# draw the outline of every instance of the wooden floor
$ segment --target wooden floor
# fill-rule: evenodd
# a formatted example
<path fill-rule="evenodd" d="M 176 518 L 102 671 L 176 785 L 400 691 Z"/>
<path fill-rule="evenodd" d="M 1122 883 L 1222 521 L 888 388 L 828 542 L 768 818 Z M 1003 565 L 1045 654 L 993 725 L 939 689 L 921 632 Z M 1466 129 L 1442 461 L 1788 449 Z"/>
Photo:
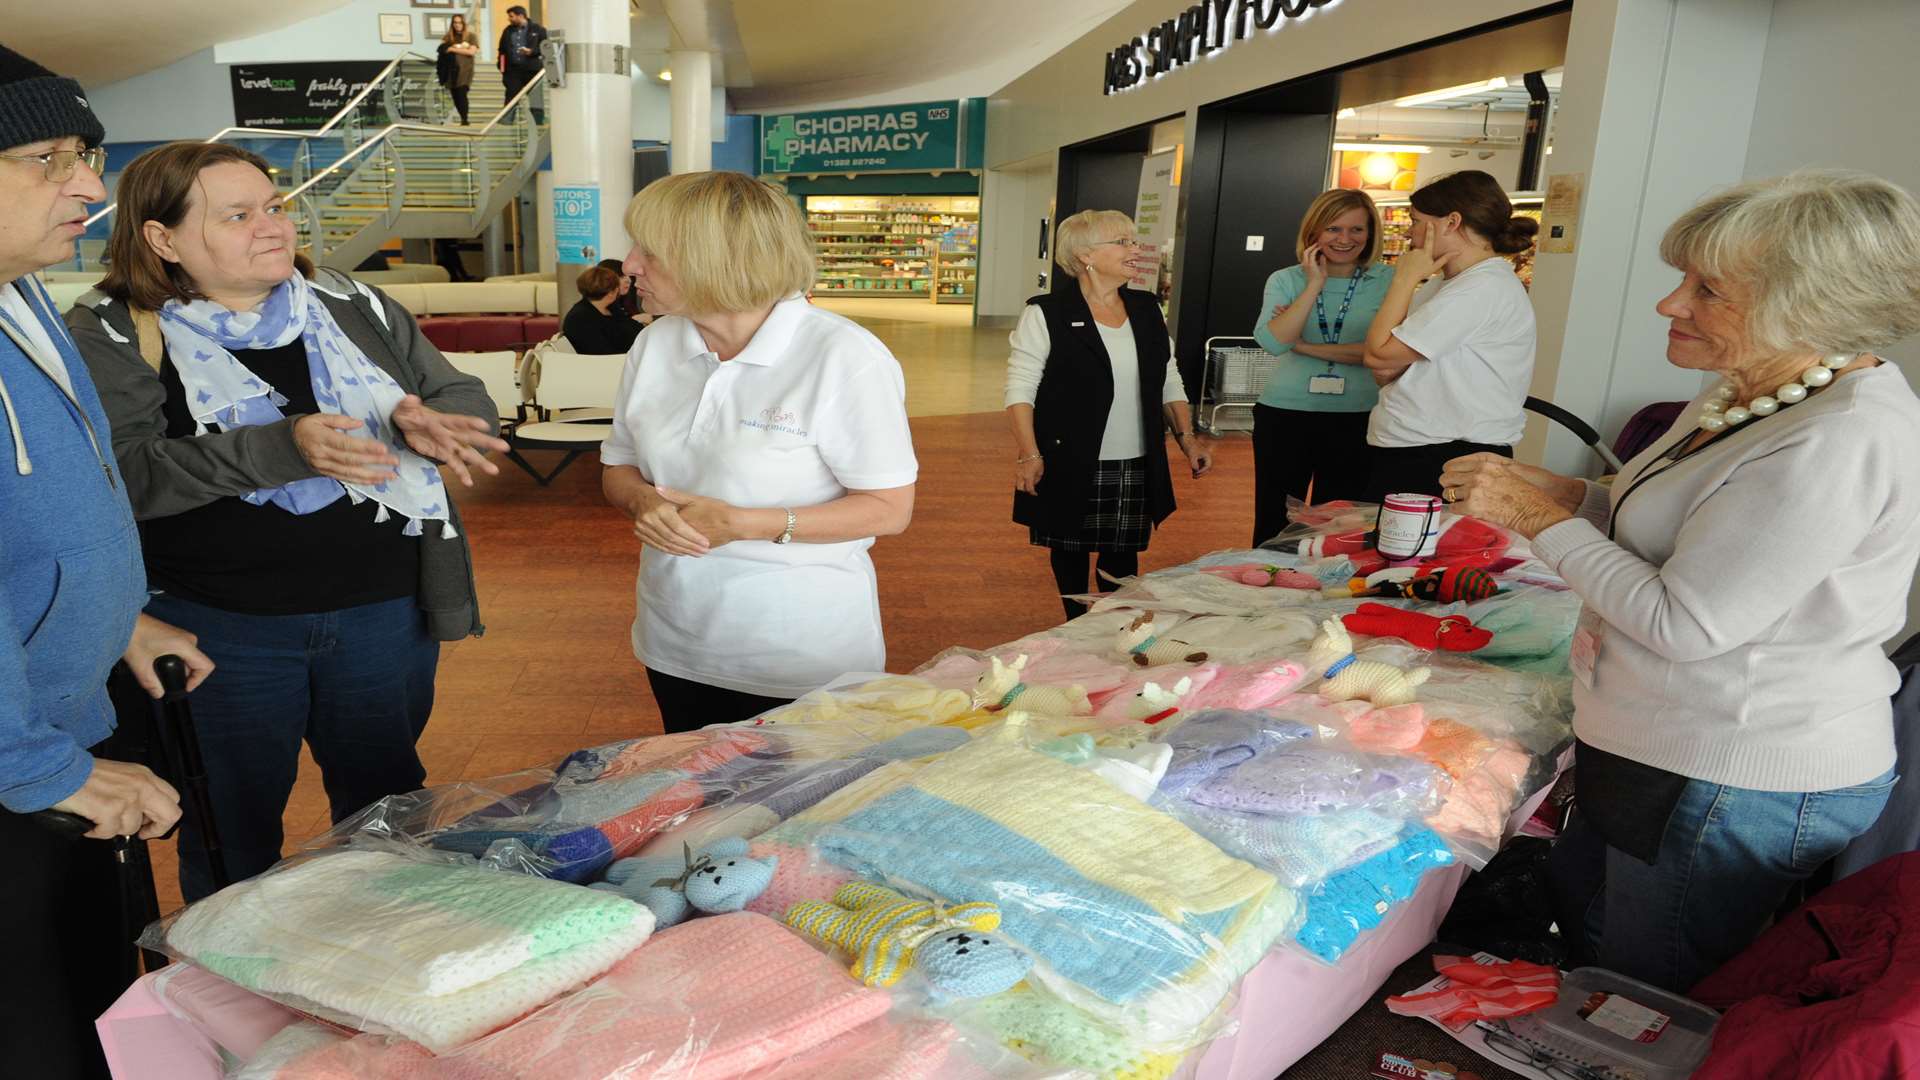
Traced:
<path fill-rule="evenodd" d="M 659 731 L 658 714 L 629 644 L 638 546 L 626 521 L 600 500 L 597 456 L 583 457 L 544 490 L 511 466 L 459 497 L 476 563 L 485 636 L 443 647 L 433 718 L 419 746 L 432 784 L 479 778 L 548 763 L 577 747 Z M 891 670 L 905 673 L 950 645 L 990 646 L 1059 622 L 1062 616 L 1044 551 L 1026 545 L 1025 530 L 1010 523 L 1012 447 L 1003 413 L 916 417 L 912 423 L 921 468 L 913 523 L 905 534 L 880 541 L 874 549 Z M 1215 472 L 1198 482 L 1177 466 L 1173 475 L 1180 507 L 1141 561 L 1143 569 L 1176 564 L 1213 550 L 1245 544 L 1252 528 L 1250 444 L 1242 438 L 1219 444 Z M 327 806 L 313 761 L 306 759 L 285 817 L 289 847 L 328 828 Z M 171 844 L 156 844 L 153 851 L 163 911 L 179 906 Z M 544 466 L 549 457 L 536 452 L 529 457 Z"/>

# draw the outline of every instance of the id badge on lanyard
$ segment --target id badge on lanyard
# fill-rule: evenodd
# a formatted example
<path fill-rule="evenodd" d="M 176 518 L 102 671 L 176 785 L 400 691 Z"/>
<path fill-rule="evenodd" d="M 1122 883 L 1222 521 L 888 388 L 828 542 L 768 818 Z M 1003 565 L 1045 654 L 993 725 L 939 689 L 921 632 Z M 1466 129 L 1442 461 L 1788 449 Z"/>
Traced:
<path fill-rule="evenodd" d="M 1569 661 L 1573 675 L 1590 691 L 1596 689 L 1595 671 L 1604 644 L 1606 633 L 1606 623 L 1590 609 L 1583 608 L 1571 643 Z"/>
<path fill-rule="evenodd" d="M 1324 290 L 1315 298 L 1315 310 L 1323 344 L 1337 344 L 1363 273 L 1351 274 L 1342 304 L 1330 329 L 1326 315 L 1324 301 Z M 1344 376 L 1337 374 L 1334 363 L 1329 361 L 1325 373 L 1310 378 L 1308 390 L 1310 394 L 1323 395 L 1342 395 L 1347 384 Z"/>

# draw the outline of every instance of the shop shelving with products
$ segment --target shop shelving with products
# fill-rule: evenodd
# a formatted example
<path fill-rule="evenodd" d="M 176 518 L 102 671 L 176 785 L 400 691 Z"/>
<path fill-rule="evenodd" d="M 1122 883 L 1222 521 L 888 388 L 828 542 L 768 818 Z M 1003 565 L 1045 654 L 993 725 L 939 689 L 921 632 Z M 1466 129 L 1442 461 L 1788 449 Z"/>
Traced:
<path fill-rule="evenodd" d="M 1390 265 L 1410 246 L 1412 221 L 1409 200 L 1405 197 L 1374 197 L 1381 216 L 1382 232 L 1378 258 L 1383 264 Z M 1510 193 L 1515 215 L 1540 221 L 1544 195 L 1537 192 Z M 1534 248 L 1510 257 L 1523 283 L 1530 287 Z"/>
<path fill-rule="evenodd" d="M 978 221 L 978 198 L 946 196 L 810 197 L 806 216 L 818 250 L 819 276 L 815 289 L 816 295 L 918 297 L 944 302 L 938 282 L 942 238 L 961 230 L 969 236 L 967 258 L 956 251 L 946 255 L 950 284 L 961 285 L 958 263 L 973 260 L 971 239 Z M 971 302 L 972 285 L 970 277 L 965 281 L 964 300 Z M 949 292 L 952 302 L 964 298 L 962 294 Z"/>
<path fill-rule="evenodd" d="M 937 303 L 972 303 L 975 296 L 978 267 L 978 229 L 976 221 L 962 221 L 947 228 L 935 242 L 933 300 Z"/>

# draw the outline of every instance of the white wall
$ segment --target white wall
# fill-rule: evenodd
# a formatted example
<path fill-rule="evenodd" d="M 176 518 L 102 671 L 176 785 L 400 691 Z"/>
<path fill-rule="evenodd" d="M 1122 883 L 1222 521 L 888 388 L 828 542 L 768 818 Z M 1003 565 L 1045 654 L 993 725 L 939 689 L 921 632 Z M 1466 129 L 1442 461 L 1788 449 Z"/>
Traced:
<path fill-rule="evenodd" d="M 988 170 L 982 174 L 981 252 L 997 252 L 999 257 L 981 260 L 975 309 L 977 318 L 997 321 L 1017 317 L 1028 298 L 1040 290 L 1035 278 L 1047 265 L 1038 255 L 1039 222 L 1050 217 L 1055 189 L 1055 156 L 1049 153 L 1021 163 L 1019 168 Z"/>
<path fill-rule="evenodd" d="M 107 131 L 107 142 L 150 141 L 205 138 L 235 122 L 229 69 L 214 60 L 214 48 L 204 49 L 165 67 L 120 82 L 92 89 L 88 98 Z"/>
<path fill-rule="evenodd" d="M 1920 5 L 1908 0 L 1850 0 L 1843 8 L 1822 0 L 1776 0 L 1743 171 L 1748 179 L 1773 176 L 1806 166 L 1834 166 L 1868 170 L 1920 193 L 1920 139 L 1916 139 L 1912 103 L 1916 92 L 1912 47 L 1920 38 Z M 1911 382 L 1920 387 L 1920 340 L 1911 340 L 1885 353 L 1900 363 Z M 1909 594 L 1907 635 L 1920 630 L 1920 586 Z"/>
<path fill-rule="evenodd" d="M 296 62 L 323 60 L 389 60 L 409 52 L 433 56 L 437 42 L 425 38 L 422 15 L 436 12 L 411 6 L 409 0 L 357 0 L 349 5 L 277 31 L 215 45 L 215 61 L 225 64 Z M 382 13 L 407 13 L 414 41 L 408 45 L 381 44 L 378 16 Z M 484 47 L 491 53 L 491 42 Z"/>

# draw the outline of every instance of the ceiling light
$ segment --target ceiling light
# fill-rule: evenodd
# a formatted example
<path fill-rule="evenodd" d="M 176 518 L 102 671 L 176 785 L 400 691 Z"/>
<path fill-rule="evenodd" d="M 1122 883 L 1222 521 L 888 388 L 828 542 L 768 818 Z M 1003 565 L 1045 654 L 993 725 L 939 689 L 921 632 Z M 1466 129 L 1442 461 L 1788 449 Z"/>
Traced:
<path fill-rule="evenodd" d="M 670 70 L 662 70 L 659 74 L 658 78 L 664 82 L 670 82 L 672 79 L 672 74 Z"/>
<path fill-rule="evenodd" d="M 1389 154 L 1376 152 L 1363 159 L 1359 167 L 1360 176 L 1367 185 L 1375 187 L 1387 187 L 1401 172 L 1398 162 Z"/>
<path fill-rule="evenodd" d="M 1430 153 L 1432 148 L 1426 145 L 1355 142 L 1335 142 L 1332 148 L 1337 151 L 1349 151 L 1367 153 L 1401 153 L 1424 154 Z"/>
<path fill-rule="evenodd" d="M 1495 77 L 1486 81 L 1465 84 L 1399 98 L 1392 103 L 1397 107 L 1407 107 L 1430 103 L 1467 95 L 1505 89 L 1510 83 L 1503 77 Z"/>
<path fill-rule="evenodd" d="M 1350 119 L 1357 117 L 1357 109 L 1350 107 L 1339 109 L 1336 115 L 1336 119 Z"/>

